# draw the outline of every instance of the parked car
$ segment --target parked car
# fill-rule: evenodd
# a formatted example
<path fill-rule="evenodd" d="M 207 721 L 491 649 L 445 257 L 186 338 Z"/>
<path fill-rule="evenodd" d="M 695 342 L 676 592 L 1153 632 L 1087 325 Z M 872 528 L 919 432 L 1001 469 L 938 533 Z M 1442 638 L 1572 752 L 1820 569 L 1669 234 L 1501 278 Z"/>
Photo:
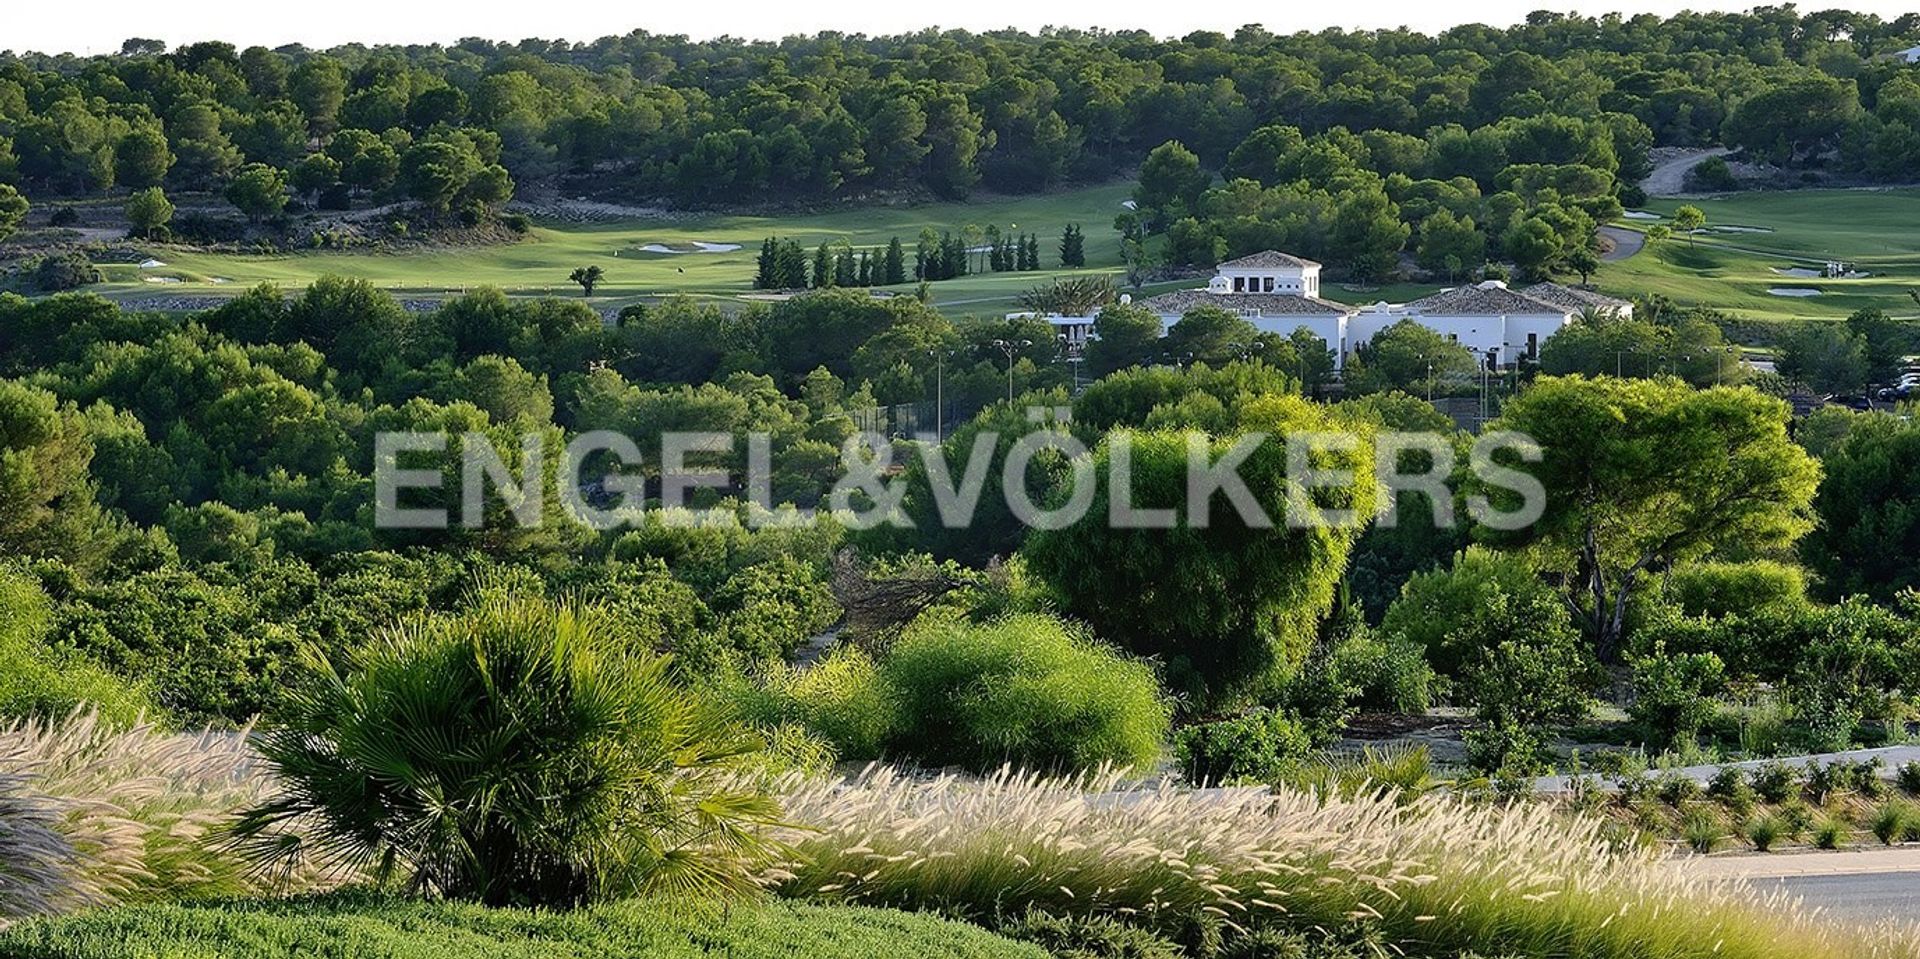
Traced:
<path fill-rule="evenodd" d="M 1858 411 L 1870 411 L 1876 408 L 1872 397 L 1867 395 L 1834 395 L 1828 397 L 1827 401 L 1831 404 L 1840 405 Z"/>

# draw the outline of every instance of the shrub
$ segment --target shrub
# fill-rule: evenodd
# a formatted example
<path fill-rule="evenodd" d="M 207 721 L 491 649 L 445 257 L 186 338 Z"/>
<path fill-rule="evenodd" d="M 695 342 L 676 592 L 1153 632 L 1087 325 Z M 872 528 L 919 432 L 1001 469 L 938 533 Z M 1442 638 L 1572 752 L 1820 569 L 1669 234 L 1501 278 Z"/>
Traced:
<path fill-rule="evenodd" d="M 1910 795 L 1920 795 L 1920 761 L 1910 761 L 1901 765 L 1897 771 L 1897 781 L 1901 789 Z"/>
<path fill-rule="evenodd" d="M 1663 801 L 1676 808 L 1699 797 L 1703 790 L 1699 783 L 1686 774 L 1676 770 L 1668 770 L 1655 777 L 1654 793 Z"/>
<path fill-rule="evenodd" d="M 1745 829 L 1745 836 L 1758 852 L 1768 852 L 1781 837 L 1785 831 L 1781 822 L 1771 814 L 1756 816 L 1748 822 Z"/>
<path fill-rule="evenodd" d="M 1426 956 L 1583 956 L 1595 959 L 1860 959 L 1911 955 L 1915 940 L 1905 931 L 1867 932 L 1816 918 L 1779 891 L 1761 892 L 1739 881 L 1676 873 L 1656 849 L 1625 848 L 1611 841 L 1604 823 L 1539 803 L 1483 805 L 1436 793 L 1403 805 L 1383 796 L 1334 801 L 1291 789 L 1206 795 L 1167 787 L 1115 796 L 1116 776 L 1051 781 L 1019 774 L 925 780 L 877 768 L 848 780 L 800 782 L 783 795 L 791 854 L 768 871 L 775 892 L 981 918 L 1038 909 L 1055 916 L 1128 915 L 1161 936 L 1176 937 L 1199 917 L 1225 914 L 1238 929 L 1330 930 Z"/>
<path fill-rule="evenodd" d="M 1778 760 L 1772 760 L 1751 769 L 1750 776 L 1753 787 L 1762 800 L 1770 804 L 1779 804 L 1800 793 L 1802 781 L 1797 770 Z"/>
<path fill-rule="evenodd" d="M 1725 670 L 1720 658 L 1712 653 L 1668 653 L 1662 645 L 1648 655 L 1636 658 L 1632 665 L 1633 700 L 1629 707 L 1629 715 L 1642 727 L 1649 743 L 1667 747 L 1696 746 L 1698 730 L 1712 717 L 1716 706 L 1712 698 L 1725 684 Z"/>
<path fill-rule="evenodd" d="M 59 292 L 101 282 L 101 276 L 98 270 L 83 254 L 76 252 L 47 254 L 40 258 L 32 273 L 34 287 L 43 292 Z"/>
<path fill-rule="evenodd" d="M 1176 761 L 1183 777 L 1194 784 L 1217 785 L 1252 782 L 1269 783 L 1279 782 L 1312 751 L 1312 741 L 1305 728 L 1291 715 L 1266 707 L 1257 707 L 1240 716 L 1181 728 L 1175 738 Z"/>
<path fill-rule="evenodd" d="M 978 626 L 943 611 L 927 617 L 903 635 L 879 666 L 900 707 L 899 722 L 889 747 L 931 765 L 959 765 L 984 771 L 1005 764 L 1073 772 L 1110 763 L 1126 767 L 1142 767 L 1156 760 L 1167 733 L 1170 710 L 1149 667 L 1100 645 L 1082 632 L 1054 618 L 1036 614 L 1016 615 Z"/>
<path fill-rule="evenodd" d="M 259 753 L 285 785 L 285 795 L 251 808 L 235 827 L 243 848 L 265 866 L 308 854 L 407 875 L 414 886 L 454 898 L 555 905 L 644 890 L 739 892 L 748 888 L 748 860 L 764 849 L 757 828 L 778 815 L 772 799 L 729 778 L 728 769 L 761 745 L 702 698 L 691 695 L 668 679 L 665 656 L 619 648 L 612 614 L 601 608 L 488 595 L 458 615 L 421 616 L 381 634 L 355 654 L 345 676 L 320 657 L 310 657 L 314 676 L 293 694 L 258 741 Z"/>
<path fill-rule="evenodd" d="M 116 725 L 132 725 L 144 715 L 158 718 L 158 711 L 144 689 L 118 678 L 78 654 L 58 652 L 44 642 L 51 627 L 51 603 L 37 581 L 23 569 L 0 565 L 0 720 L 34 717 L 49 719 L 63 717 L 81 707 Z"/>
<path fill-rule="evenodd" d="M 843 760 L 876 760 L 900 723 L 896 699 L 871 659 L 856 647 L 842 644 L 810 668 L 774 667 L 767 675 L 760 692 L 756 718 L 767 723 L 793 722 L 824 738 Z"/>
<path fill-rule="evenodd" d="M 1366 746 L 1358 753 L 1322 753 L 1295 767 L 1281 777 L 1280 782 L 1318 795 L 1349 799 L 1390 789 L 1401 801 L 1410 801 L 1431 791 L 1435 785 L 1430 749 L 1423 745 L 1412 747 L 1402 746 L 1382 749 Z"/>
<path fill-rule="evenodd" d="M 1334 647 L 1330 655 L 1332 672 L 1353 691 L 1352 700 L 1360 709 L 1414 714 L 1425 712 L 1430 704 L 1430 690 L 1435 672 L 1426 661 L 1421 648 L 1409 642 L 1393 640 L 1368 630 L 1362 630 Z"/>
<path fill-rule="evenodd" d="M 1008 941 L 975 927 L 927 916 L 868 909 L 780 903 L 731 904 L 724 909 L 710 902 L 631 900 L 569 913 L 494 909 L 456 903 L 388 900 L 364 895 L 340 894 L 317 898 L 182 905 L 152 905 L 101 911 L 66 919 L 25 924 L 0 934 L 0 954 L 25 959 L 136 959 L 155 956 L 243 956 L 252 959 L 291 959 L 322 955 L 380 956 L 386 959 L 542 959 L 554 956 L 621 956 L 654 959 L 703 959 L 717 955 L 745 959 L 805 956 L 815 959 L 867 959 L 877 955 L 946 956 L 955 959 L 1045 959 L 1038 947 Z"/>
<path fill-rule="evenodd" d="M 1467 762 L 1473 768 L 1484 772 L 1518 775 L 1540 771 L 1545 766 L 1539 755 L 1541 744 L 1537 734 L 1528 729 L 1506 725 L 1496 725 L 1487 728 L 1468 730 L 1463 736 Z"/>

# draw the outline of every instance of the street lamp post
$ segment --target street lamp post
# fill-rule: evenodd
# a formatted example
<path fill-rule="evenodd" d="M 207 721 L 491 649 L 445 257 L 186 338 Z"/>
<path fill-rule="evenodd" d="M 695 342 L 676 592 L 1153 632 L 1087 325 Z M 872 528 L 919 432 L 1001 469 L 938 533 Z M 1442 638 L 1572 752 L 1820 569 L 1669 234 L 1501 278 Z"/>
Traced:
<path fill-rule="evenodd" d="M 1015 341 L 1009 340 L 997 339 L 992 341 L 991 345 L 1001 350 L 1007 359 L 1007 400 L 1010 406 L 1014 398 L 1014 383 L 1013 379 L 1014 359 L 1018 352 L 1033 345 L 1031 340 L 1023 339 Z"/>
<path fill-rule="evenodd" d="M 944 443 L 944 360 L 947 354 L 947 350 L 940 348 L 928 350 L 929 355 L 936 359 L 936 430 L 937 442 Z"/>
<path fill-rule="evenodd" d="M 1080 391 L 1079 368 L 1085 357 L 1077 351 L 1071 337 L 1065 333 L 1060 333 L 1057 337 L 1061 343 L 1065 361 L 1070 365 L 1072 380 L 1072 394 L 1077 396 Z"/>

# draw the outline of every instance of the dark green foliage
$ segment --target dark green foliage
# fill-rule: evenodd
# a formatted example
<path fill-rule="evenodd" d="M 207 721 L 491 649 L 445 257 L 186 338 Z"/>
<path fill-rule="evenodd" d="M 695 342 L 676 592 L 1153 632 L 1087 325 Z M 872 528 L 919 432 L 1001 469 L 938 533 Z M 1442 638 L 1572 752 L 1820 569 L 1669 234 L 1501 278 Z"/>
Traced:
<path fill-rule="evenodd" d="M 1313 740 L 1295 717 L 1278 710 L 1258 707 L 1236 717 L 1195 724 L 1179 730 L 1175 738 L 1175 757 L 1183 778 L 1192 783 L 1216 786 L 1244 783 L 1277 783 L 1311 753 Z"/>
<path fill-rule="evenodd" d="M 750 786 L 728 780 L 728 767 L 762 745 L 711 705 L 668 679 L 666 658 L 622 646 L 614 617 L 603 608 L 482 594 L 466 613 L 413 620 L 381 634 L 353 654 L 347 671 L 318 659 L 260 737 L 258 750 L 288 791 L 241 816 L 235 840 L 265 867 L 306 854 L 405 878 L 414 889 L 492 904 L 568 905 L 642 892 L 743 893 L 754 887 L 746 872 L 765 847 L 758 828 L 775 820 L 778 805 Z M 285 831 L 298 822 L 298 840 Z"/>
<path fill-rule="evenodd" d="M 1825 593 L 1835 598 L 1859 591 L 1881 600 L 1891 599 L 1903 589 L 1920 587 L 1920 564 L 1913 560 L 1920 552 L 1920 425 L 1886 416 L 1862 417 L 1821 461 L 1827 474 L 1813 505 L 1821 520 L 1803 544 L 1802 554 L 1809 566 L 1819 574 Z"/>
<path fill-rule="evenodd" d="M 98 270 L 80 251 L 48 254 L 39 258 L 31 272 L 33 288 L 40 292 L 62 292 L 101 282 L 101 275 Z"/>
<path fill-rule="evenodd" d="M 1047 955 L 1035 946 L 1012 943 L 965 924 L 891 911 L 781 903 L 721 904 L 683 900 L 633 900 L 570 912 L 494 909 L 456 903 L 382 899 L 354 893 L 326 897 L 203 904 L 135 906 L 19 925 L 0 935 L 0 954 L 12 959 L 128 959 L 187 951 L 208 959 L 291 959 L 316 953 L 411 959 L 543 959 L 558 955 L 594 956 L 603 959 L 698 959 L 721 951 L 736 959 L 772 959 L 802 955 L 815 959 L 865 959 L 884 954 L 951 956 L 957 959 L 1038 959 Z"/>
<path fill-rule="evenodd" d="M 1628 713 L 1642 728 L 1649 744 L 1661 748 L 1685 748 L 1692 745 L 1699 729 L 1713 716 L 1716 707 L 1711 697 L 1721 690 L 1725 681 L 1724 664 L 1712 653 L 1668 654 L 1663 647 L 1648 655 L 1635 659 L 1632 664 L 1633 698 Z"/>
<path fill-rule="evenodd" d="M 1331 608 L 1338 579 L 1358 530 L 1356 524 L 1292 529 L 1284 518 L 1292 511 L 1304 526 L 1319 518 L 1305 510 L 1349 510 L 1364 518 L 1376 506 L 1371 484 L 1323 486 L 1292 503 L 1286 494 L 1284 445 L 1271 437 L 1334 427 L 1327 412 L 1296 397 L 1247 390 L 1236 415 L 1209 444 L 1210 463 L 1227 454 L 1239 440 L 1248 443 L 1237 472 L 1269 521 L 1264 527 L 1227 503 L 1209 503 L 1210 520 L 1198 522 L 1187 510 L 1188 439 L 1179 429 L 1195 425 L 1185 409 L 1161 409 L 1156 432 L 1113 433 L 1093 452 L 1092 501 L 1083 518 L 1063 528 L 1035 531 L 1024 550 L 1035 574 L 1060 596 L 1065 610 L 1139 654 L 1166 656 L 1169 684 L 1198 709 L 1242 701 L 1288 676 L 1304 662 L 1320 617 Z M 1137 509 L 1173 509 L 1174 528 L 1125 528 L 1109 522 L 1113 496 L 1111 476 L 1116 443 L 1125 443 L 1131 466 L 1132 506 Z M 1082 397 L 1082 406 L 1112 406 L 1108 415 L 1121 422 L 1136 409 L 1160 404 L 1090 391 Z M 1142 370 L 1128 379 L 1148 392 L 1192 390 L 1199 382 Z M 1327 465 L 1371 476 L 1370 449 L 1361 443 L 1352 451 L 1323 453 Z"/>

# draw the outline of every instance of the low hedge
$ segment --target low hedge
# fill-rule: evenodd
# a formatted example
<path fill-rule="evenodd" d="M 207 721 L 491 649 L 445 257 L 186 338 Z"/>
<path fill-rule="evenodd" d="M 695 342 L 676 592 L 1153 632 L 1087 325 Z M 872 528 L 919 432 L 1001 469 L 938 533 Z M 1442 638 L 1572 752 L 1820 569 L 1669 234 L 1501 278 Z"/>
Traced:
<path fill-rule="evenodd" d="M 7 959 L 367 959 L 710 959 L 715 955 L 738 959 L 847 959 L 941 957 L 953 959 L 1046 959 L 1046 952 L 961 923 L 888 910 L 769 902 L 736 904 L 631 901 L 566 912 L 495 909 L 466 904 L 386 899 L 359 894 L 337 894 L 319 897 L 126 907 L 20 924 L 0 934 L 0 957 Z"/>

